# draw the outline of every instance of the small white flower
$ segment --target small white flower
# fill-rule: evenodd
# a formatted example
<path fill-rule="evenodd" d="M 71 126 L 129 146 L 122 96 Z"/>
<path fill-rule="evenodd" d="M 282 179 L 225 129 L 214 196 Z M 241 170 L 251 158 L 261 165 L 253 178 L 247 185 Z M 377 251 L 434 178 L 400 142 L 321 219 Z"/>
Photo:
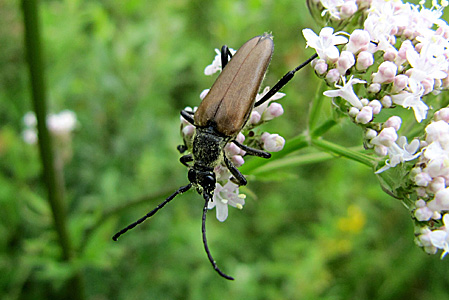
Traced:
<path fill-rule="evenodd" d="M 377 174 L 382 172 L 388 169 L 396 166 L 400 163 L 402 163 L 406 161 L 410 161 L 415 159 L 422 153 L 420 152 L 416 153 L 420 146 L 419 140 L 415 139 L 409 144 L 407 144 L 407 140 L 405 136 L 402 136 L 398 139 L 397 144 L 395 143 L 388 147 L 388 151 L 389 159 L 386 160 L 384 167 L 375 172 Z M 390 127 L 383 130 L 389 129 L 393 129 Z"/>
<path fill-rule="evenodd" d="M 72 111 L 68 110 L 64 110 L 57 114 L 50 114 L 47 118 L 47 125 L 49 129 L 53 134 L 60 135 L 64 135 L 69 133 L 76 128 L 77 124 L 76 114 Z"/>
<path fill-rule="evenodd" d="M 218 49 L 215 49 L 216 54 L 217 53 L 212 63 L 205 68 L 204 73 L 206 75 L 211 75 L 217 72 L 222 70 L 221 53 L 222 52 Z M 236 50 L 229 48 L 230 51 L 233 56 L 236 52 Z"/>
<path fill-rule="evenodd" d="M 311 29 L 305 29 L 302 31 L 304 36 L 307 41 L 307 46 L 315 49 L 319 57 L 320 58 L 325 60 L 334 62 L 338 59 L 339 55 L 339 51 L 336 45 L 347 43 L 348 39 L 345 37 L 337 35 L 340 33 L 334 33 L 334 29 L 330 27 L 324 27 L 320 32 L 319 36 L 314 33 Z"/>
<path fill-rule="evenodd" d="M 412 108 L 414 112 L 416 121 L 420 122 L 426 118 L 428 107 L 421 99 L 424 92 L 422 85 L 417 82 L 413 80 L 409 80 L 409 86 L 410 92 L 404 91 L 398 94 L 392 95 L 391 97 L 394 103 L 402 106 L 405 108 Z"/>
<path fill-rule="evenodd" d="M 213 197 L 213 201 L 210 201 L 208 205 L 208 209 L 212 209 L 216 206 L 216 215 L 217 219 L 221 222 L 225 221 L 228 215 L 228 205 L 241 209 L 245 203 L 245 195 L 239 193 L 239 186 L 229 181 L 223 186 L 219 183 L 216 184 L 216 188 Z"/>
<path fill-rule="evenodd" d="M 430 240 L 433 246 L 437 247 L 435 248 L 443 249 L 443 254 L 442 252 L 441 258 L 444 258 L 445 256 L 449 251 L 449 214 L 445 214 L 443 217 L 443 222 L 444 226 L 439 230 L 435 230 L 433 231 L 429 234 Z"/>
<path fill-rule="evenodd" d="M 334 97 L 340 97 L 344 99 L 350 103 L 353 106 L 359 109 L 359 110 L 363 108 L 363 106 L 358 97 L 355 93 L 352 86 L 355 84 L 364 83 L 366 83 L 366 81 L 351 77 L 350 79 L 346 84 L 344 76 L 342 79 L 343 81 L 343 86 L 342 86 L 335 84 L 336 90 L 332 90 L 326 91 L 323 93 L 325 96 L 333 98 Z"/>

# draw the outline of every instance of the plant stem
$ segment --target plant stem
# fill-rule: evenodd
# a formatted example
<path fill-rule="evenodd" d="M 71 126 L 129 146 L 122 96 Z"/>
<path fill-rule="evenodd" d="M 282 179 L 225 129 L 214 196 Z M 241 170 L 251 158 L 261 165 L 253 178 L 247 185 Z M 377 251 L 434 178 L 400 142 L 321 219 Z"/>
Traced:
<path fill-rule="evenodd" d="M 262 167 L 258 168 L 251 173 L 254 175 L 262 175 L 263 173 L 267 173 L 275 171 L 281 169 L 291 167 L 317 163 L 322 162 L 336 158 L 336 156 L 330 153 L 322 152 L 317 152 L 315 153 L 310 153 L 293 156 L 288 156 L 266 164 Z M 349 149 L 355 151 L 361 150 L 358 146 Z"/>
<path fill-rule="evenodd" d="M 73 260 L 73 251 L 67 227 L 67 218 L 66 211 L 63 199 L 63 190 L 61 177 L 57 174 L 51 136 L 46 125 L 46 117 L 47 113 L 46 100 L 46 94 L 44 74 L 44 66 L 42 58 L 38 14 L 38 8 L 36 0 L 22 0 L 22 8 L 24 17 L 26 58 L 29 66 L 31 91 L 33 105 L 37 120 L 37 125 L 39 141 L 39 147 L 43 171 L 43 175 L 48 193 L 48 200 L 51 208 L 54 224 L 58 237 L 58 241 L 62 251 L 62 259 L 70 264 Z M 82 280 L 80 273 L 76 273 L 69 282 L 70 288 L 67 292 L 68 298 L 75 299 L 84 299 L 83 293 Z"/>
<path fill-rule="evenodd" d="M 322 139 L 312 139 L 311 141 L 312 145 L 327 152 L 329 152 L 335 155 L 342 156 L 347 158 L 361 163 L 371 168 L 373 168 L 376 164 L 376 160 L 369 156 L 353 150 L 347 148 Z"/>

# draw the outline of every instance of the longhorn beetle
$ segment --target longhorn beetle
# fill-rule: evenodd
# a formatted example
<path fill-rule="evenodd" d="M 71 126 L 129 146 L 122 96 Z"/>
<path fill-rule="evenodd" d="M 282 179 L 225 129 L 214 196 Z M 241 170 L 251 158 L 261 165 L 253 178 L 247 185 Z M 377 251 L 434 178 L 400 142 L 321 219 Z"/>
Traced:
<path fill-rule="evenodd" d="M 206 254 L 216 272 L 223 277 L 230 280 L 235 280 L 221 271 L 212 256 L 207 243 L 205 224 L 209 201 L 213 201 L 213 195 L 216 184 L 216 176 L 214 172 L 214 167 L 224 162 L 236 181 L 240 185 L 247 185 L 247 180 L 226 156 L 223 148 L 229 143 L 233 143 L 250 155 L 266 158 L 270 158 L 271 154 L 267 152 L 246 146 L 236 141 L 236 137 L 246 123 L 253 108 L 262 104 L 268 100 L 280 89 L 291 80 L 296 72 L 316 58 L 316 54 L 293 70 L 286 73 L 266 95 L 255 103 L 255 99 L 271 59 L 274 47 L 272 37 L 269 33 L 253 38 L 246 42 L 233 56 L 226 45 L 221 48 L 222 71 L 195 113 L 184 110 L 181 111 L 181 115 L 196 128 L 193 140 L 192 153 L 181 157 L 180 161 L 189 168 L 188 173 L 189 184 L 181 187 L 146 215 L 123 229 L 113 236 L 113 240 L 117 240 L 119 236 L 151 217 L 179 194 L 183 193 L 194 187 L 205 200 L 202 216 L 202 239 Z M 182 154 L 186 149 L 185 145 L 178 148 Z"/>

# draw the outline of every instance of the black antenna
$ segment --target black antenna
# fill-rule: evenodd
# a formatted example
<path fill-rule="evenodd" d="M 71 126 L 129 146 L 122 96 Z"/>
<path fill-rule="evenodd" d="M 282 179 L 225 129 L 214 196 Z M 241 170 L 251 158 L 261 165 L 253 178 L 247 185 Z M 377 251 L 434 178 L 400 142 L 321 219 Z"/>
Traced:
<path fill-rule="evenodd" d="M 294 77 L 295 73 L 311 62 L 313 60 L 319 56 L 316 53 L 313 55 L 303 63 L 294 69 L 286 73 L 268 92 L 268 93 L 263 96 L 260 100 L 255 103 L 255 107 L 259 106 L 268 100 L 277 92 L 284 86 Z"/>
<path fill-rule="evenodd" d="M 229 280 L 234 280 L 234 278 L 222 272 L 217 265 L 211 254 L 207 243 L 206 232 L 206 214 L 208 210 L 208 203 L 210 199 L 210 197 L 206 192 L 202 192 L 205 200 L 205 204 L 203 209 L 202 222 L 202 235 L 204 247 L 209 260 L 211 263 L 215 271 L 221 276 Z"/>
<path fill-rule="evenodd" d="M 192 186 L 191 182 L 190 184 L 189 183 L 188 185 L 181 187 L 171 195 L 164 201 L 157 206 L 157 207 L 135 222 L 129 225 L 115 234 L 112 238 L 115 241 L 123 234 L 132 229 L 152 216 L 162 208 L 169 202 L 179 194 L 183 193 L 189 190 Z"/>

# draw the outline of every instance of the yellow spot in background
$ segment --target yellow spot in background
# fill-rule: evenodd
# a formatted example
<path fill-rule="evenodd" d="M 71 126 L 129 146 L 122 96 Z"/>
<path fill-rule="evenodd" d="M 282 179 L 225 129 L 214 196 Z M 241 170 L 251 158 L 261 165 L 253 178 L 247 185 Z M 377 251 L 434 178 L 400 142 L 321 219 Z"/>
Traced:
<path fill-rule="evenodd" d="M 355 205 L 352 205 L 348 207 L 347 212 L 347 216 L 339 219 L 337 222 L 338 229 L 341 231 L 350 233 L 355 234 L 359 233 L 363 228 L 366 222 L 366 217 L 364 213 L 359 206 Z"/>

